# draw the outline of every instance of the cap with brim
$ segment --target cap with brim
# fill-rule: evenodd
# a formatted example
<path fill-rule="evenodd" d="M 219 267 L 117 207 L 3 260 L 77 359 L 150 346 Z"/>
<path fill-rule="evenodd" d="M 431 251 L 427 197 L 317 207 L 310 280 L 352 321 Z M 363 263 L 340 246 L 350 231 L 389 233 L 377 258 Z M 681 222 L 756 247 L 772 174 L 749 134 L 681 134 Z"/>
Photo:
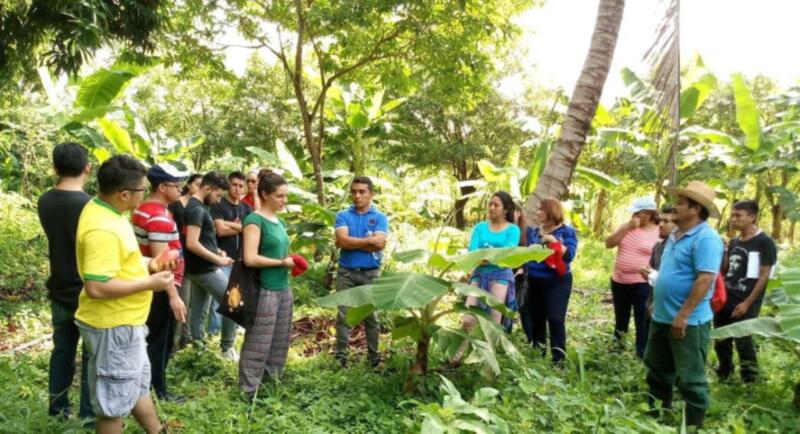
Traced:
<path fill-rule="evenodd" d="M 666 192 L 673 195 L 685 197 L 691 199 L 700 204 L 709 212 L 709 216 L 713 218 L 720 218 L 720 212 L 714 201 L 716 194 L 715 190 L 706 184 L 700 181 L 692 181 L 684 188 L 667 188 Z"/>
<path fill-rule="evenodd" d="M 631 207 L 627 210 L 632 213 L 636 213 L 642 211 L 657 211 L 657 206 L 656 201 L 649 197 L 643 197 L 635 200 Z"/>
<path fill-rule="evenodd" d="M 160 163 L 152 166 L 148 171 L 147 176 L 148 181 L 152 184 L 159 184 L 165 182 L 181 182 L 187 179 L 189 175 L 189 172 L 179 170 L 169 163 Z"/>

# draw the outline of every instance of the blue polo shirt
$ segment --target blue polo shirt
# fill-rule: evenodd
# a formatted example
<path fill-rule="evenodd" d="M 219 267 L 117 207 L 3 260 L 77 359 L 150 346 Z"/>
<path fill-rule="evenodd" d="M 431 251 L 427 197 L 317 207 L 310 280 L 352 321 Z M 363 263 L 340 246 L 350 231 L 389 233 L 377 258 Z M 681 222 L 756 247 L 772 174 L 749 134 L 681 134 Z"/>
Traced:
<path fill-rule="evenodd" d="M 354 205 L 349 208 L 337 213 L 335 220 L 335 230 L 346 226 L 348 229 L 348 236 L 356 238 L 367 238 L 369 233 L 383 233 L 388 235 L 389 231 L 387 217 L 372 206 L 364 214 L 359 214 Z M 381 266 L 382 252 L 369 252 L 361 249 L 353 250 L 349 250 L 341 249 L 339 265 L 345 268 L 377 268 Z"/>
<path fill-rule="evenodd" d="M 721 238 L 711 226 L 704 222 L 690 229 L 685 235 L 676 240 L 676 228 L 665 242 L 660 266 L 654 290 L 654 304 L 653 321 L 670 325 L 689 295 L 699 272 L 719 273 L 723 252 L 723 244 Z M 688 325 L 698 325 L 705 324 L 714 317 L 709 302 L 713 294 L 713 279 L 711 285 L 705 297 L 690 315 L 688 319 Z"/>

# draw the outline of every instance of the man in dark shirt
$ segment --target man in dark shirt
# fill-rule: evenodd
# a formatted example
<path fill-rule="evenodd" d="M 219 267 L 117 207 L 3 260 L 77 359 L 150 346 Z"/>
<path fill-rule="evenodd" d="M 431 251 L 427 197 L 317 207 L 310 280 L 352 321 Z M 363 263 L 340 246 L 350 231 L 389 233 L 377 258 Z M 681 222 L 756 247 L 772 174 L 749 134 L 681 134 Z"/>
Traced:
<path fill-rule="evenodd" d="M 664 249 L 665 242 L 675 227 L 675 208 L 671 206 L 664 206 L 661 210 L 658 221 L 660 241 L 655 244 L 652 250 L 651 257 L 648 266 L 641 268 L 640 273 L 643 278 L 647 279 L 651 288 L 657 276 L 657 272 L 660 267 L 661 259 Z M 652 290 L 647 302 L 648 310 L 652 315 Z"/>
<path fill-rule="evenodd" d="M 71 412 L 68 391 L 74 375 L 76 354 L 80 333 L 74 317 L 83 283 L 77 269 L 75 240 L 79 216 L 85 205 L 92 198 L 82 190 L 91 168 L 86 149 L 75 143 L 58 144 L 53 151 L 53 164 L 58 180 L 54 188 L 42 195 L 38 202 L 39 219 L 47 237 L 51 273 L 46 283 L 51 303 L 53 330 L 53 349 L 50 360 L 48 385 L 49 397 L 49 414 L 68 416 Z M 81 419 L 94 419 L 94 413 L 91 407 L 87 380 L 88 352 L 84 349 L 82 353 L 81 393 L 79 415 Z"/>
<path fill-rule="evenodd" d="M 221 175 L 215 172 L 210 172 L 203 177 L 200 189 L 188 202 L 184 211 L 186 234 L 185 274 L 191 283 L 190 310 L 190 328 L 193 341 L 205 341 L 205 332 L 203 327 L 212 297 L 219 302 L 224 294 L 228 281 L 220 267 L 232 265 L 234 261 L 218 246 L 213 220 L 207 207 L 218 203 L 228 186 L 227 180 Z M 238 355 L 233 347 L 236 329 L 236 324 L 228 318 L 223 318 L 222 323 L 221 349 L 225 358 L 237 361 Z"/>
<path fill-rule="evenodd" d="M 217 203 L 211 206 L 210 213 L 214 223 L 219 248 L 226 252 L 227 256 L 235 261 L 239 260 L 242 243 L 242 222 L 247 215 L 252 212 L 252 208 L 241 200 L 244 194 L 245 182 L 245 175 L 239 171 L 234 171 L 228 175 L 229 190 L 226 195 Z M 210 313 L 209 333 L 214 334 L 220 332 L 221 322 L 221 315 L 216 312 L 219 303 L 212 301 Z M 233 266 L 220 267 L 226 277 L 229 279 Z"/>
<path fill-rule="evenodd" d="M 771 271 L 777 260 L 776 246 L 772 239 L 760 230 L 756 223 L 759 209 L 756 201 L 747 200 L 735 203 L 732 208 L 730 223 L 733 229 L 739 231 L 739 236 L 732 239 L 726 249 L 726 260 L 723 260 L 723 270 L 727 296 L 726 305 L 714 316 L 714 327 L 720 327 L 758 316 L 764 293 Z M 734 339 L 741 364 L 740 374 L 744 382 L 752 383 L 757 379 L 758 369 L 756 351 L 751 336 Z M 716 340 L 715 349 L 719 362 L 717 373 L 721 380 L 727 380 L 734 371 L 733 358 L 733 339 Z"/>

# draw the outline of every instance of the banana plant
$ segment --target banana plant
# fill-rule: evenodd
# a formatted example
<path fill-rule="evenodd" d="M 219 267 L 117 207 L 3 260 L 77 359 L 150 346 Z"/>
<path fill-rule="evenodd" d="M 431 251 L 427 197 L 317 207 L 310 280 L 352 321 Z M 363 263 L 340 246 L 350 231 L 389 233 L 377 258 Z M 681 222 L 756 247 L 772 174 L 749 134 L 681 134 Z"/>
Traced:
<path fill-rule="evenodd" d="M 760 200 L 762 195 L 766 196 L 773 218 L 772 237 L 781 241 L 782 222 L 785 218 L 797 222 L 800 218 L 799 197 L 796 192 L 798 168 L 796 162 L 800 156 L 800 146 L 797 141 L 800 136 L 800 101 L 787 94 L 777 96 L 774 101 L 781 110 L 777 115 L 779 121 L 762 127 L 764 120 L 750 89 L 741 74 L 734 74 L 731 81 L 736 107 L 736 120 L 742 135 L 736 136 L 719 131 L 698 127 L 691 127 L 682 131 L 681 136 L 707 146 L 711 152 L 697 153 L 696 159 L 712 158 L 722 162 L 727 166 L 733 167 L 745 183 L 747 179 L 755 179 L 756 200 Z M 736 184 L 730 187 L 730 175 L 715 173 L 710 181 L 718 186 L 723 187 L 732 199 L 743 190 Z"/>
<path fill-rule="evenodd" d="M 344 91 L 336 86 L 329 91 L 329 104 L 326 114 L 332 125 L 329 129 L 331 133 L 328 140 L 335 149 L 336 145 L 347 151 L 343 154 L 351 160 L 351 171 L 357 176 L 365 175 L 369 155 L 374 152 L 369 149 L 380 143 L 384 139 L 385 131 L 389 128 L 390 113 L 404 102 L 406 98 L 399 98 L 384 102 L 384 90 L 380 89 L 367 96 L 357 85 L 352 84 L 349 91 Z"/>
<path fill-rule="evenodd" d="M 800 360 L 800 268 L 784 268 L 778 272 L 778 278 L 770 282 L 769 291 L 766 297 L 767 302 L 775 306 L 777 313 L 773 316 L 764 316 L 739 322 L 713 330 L 710 336 L 714 339 L 723 339 L 757 335 L 775 342 L 783 348 L 793 353 Z M 794 405 L 800 410 L 800 382 L 795 386 Z"/>
<path fill-rule="evenodd" d="M 441 406 L 437 403 L 424 404 L 418 401 L 412 400 L 403 402 L 416 405 L 424 417 L 421 427 L 421 432 L 431 434 L 456 434 L 465 432 L 507 434 L 511 432 L 507 422 L 502 418 L 490 411 L 490 407 L 497 403 L 500 392 L 494 388 L 484 387 L 475 392 L 472 400 L 466 401 L 453 383 L 440 374 L 442 382 L 440 389 L 444 396 Z"/>
<path fill-rule="evenodd" d="M 483 363 L 496 374 L 501 373 L 496 355 L 500 350 L 513 358 L 519 358 L 519 353 L 498 325 L 482 309 L 466 306 L 464 300 L 454 300 L 460 297 L 473 296 L 507 316 L 513 316 L 513 312 L 507 309 L 504 302 L 477 287 L 446 278 L 455 276 L 451 271 L 468 273 L 484 261 L 503 267 L 517 267 L 531 261 L 541 261 L 553 252 L 538 246 L 495 249 L 482 249 L 451 257 L 422 249 L 398 253 L 393 256 L 397 262 L 422 265 L 429 272 L 386 272 L 370 284 L 333 293 L 316 301 L 320 306 L 333 308 L 341 305 L 349 307 L 346 322 L 353 326 L 375 311 L 403 311 L 407 313 L 393 323 L 392 334 L 393 339 L 411 338 L 416 344 L 415 360 L 409 370 L 405 385 L 406 392 L 414 389 L 417 378 L 427 375 L 430 345 L 432 340 L 448 358 L 452 357 L 468 337 L 462 330 L 441 326 L 440 321 L 446 316 L 468 313 L 475 315 L 479 324 L 468 341 L 468 352 L 464 363 Z"/>
<path fill-rule="evenodd" d="M 201 145 L 203 141 L 203 137 L 194 137 L 176 142 L 170 146 L 160 146 L 152 141 L 150 135 L 133 108 L 126 101 L 120 101 L 131 81 L 145 71 L 146 67 L 123 64 L 118 64 L 109 69 L 102 68 L 83 78 L 79 81 L 77 94 L 71 114 L 62 114 L 62 128 L 89 148 L 100 163 L 115 153 L 128 153 L 151 164 L 162 161 L 181 162 L 191 150 Z"/>

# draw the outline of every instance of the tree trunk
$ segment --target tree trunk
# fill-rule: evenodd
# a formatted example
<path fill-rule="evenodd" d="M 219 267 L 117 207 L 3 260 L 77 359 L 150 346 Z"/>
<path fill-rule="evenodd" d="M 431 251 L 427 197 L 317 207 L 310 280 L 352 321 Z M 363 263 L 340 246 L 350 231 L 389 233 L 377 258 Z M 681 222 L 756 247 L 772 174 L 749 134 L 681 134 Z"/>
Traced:
<path fill-rule="evenodd" d="M 608 194 L 605 189 L 601 189 L 598 195 L 597 203 L 596 205 L 592 223 L 593 223 L 592 231 L 595 237 L 599 237 L 603 228 L 603 222 L 602 220 L 603 212 L 607 205 Z"/>
<path fill-rule="evenodd" d="M 800 410 L 800 383 L 799 381 L 795 387 L 793 404 L 796 410 Z"/>
<path fill-rule="evenodd" d="M 430 342 L 431 337 L 424 332 L 417 343 L 417 349 L 414 363 L 413 363 L 409 369 L 404 387 L 404 392 L 409 393 L 413 391 L 416 387 L 418 379 L 427 375 L 428 369 L 428 361 Z"/>
<path fill-rule="evenodd" d="M 795 247 L 795 231 L 796 221 L 792 221 L 789 228 L 788 240 L 791 248 Z"/>
<path fill-rule="evenodd" d="M 780 243 L 781 239 L 782 224 L 784 216 L 783 213 L 783 206 L 779 203 L 775 203 L 772 207 L 772 225 L 771 236 L 776 243 Z"/>
<path fill-rule="evenodd" d="M 463 196 L 476 192 L 475 186 L 459 186 L 460 198 L 456 200 L 454 206 L 454 213 L 456 228 L 463 230 L 466 226 L 465 207 L 470 198 L 463 198 Z M 468 181 L 471 177 L 469 170 L 468 163 L 464 160 L 454 163 L 454 174 L 458 182 Z M 478 176 L 473 172 L 472 177 Z"/>
<path fill-rule="evenodd" d="M 600 99 L 602 92 L 612 61 L 620 28 L 625 4 L 625 0 L 600 0 L 597 17 L 588 54 L 570 101 L 562 127 L 561 134 L 554 150 L 532 196 L 527 199 L 525 206 L 525 215 L 529 222 L 537 222 L 536 212 L 542 199 L 549 197 L 562 198 L 567 194 L 574 170 L 577 164 Z"/>

